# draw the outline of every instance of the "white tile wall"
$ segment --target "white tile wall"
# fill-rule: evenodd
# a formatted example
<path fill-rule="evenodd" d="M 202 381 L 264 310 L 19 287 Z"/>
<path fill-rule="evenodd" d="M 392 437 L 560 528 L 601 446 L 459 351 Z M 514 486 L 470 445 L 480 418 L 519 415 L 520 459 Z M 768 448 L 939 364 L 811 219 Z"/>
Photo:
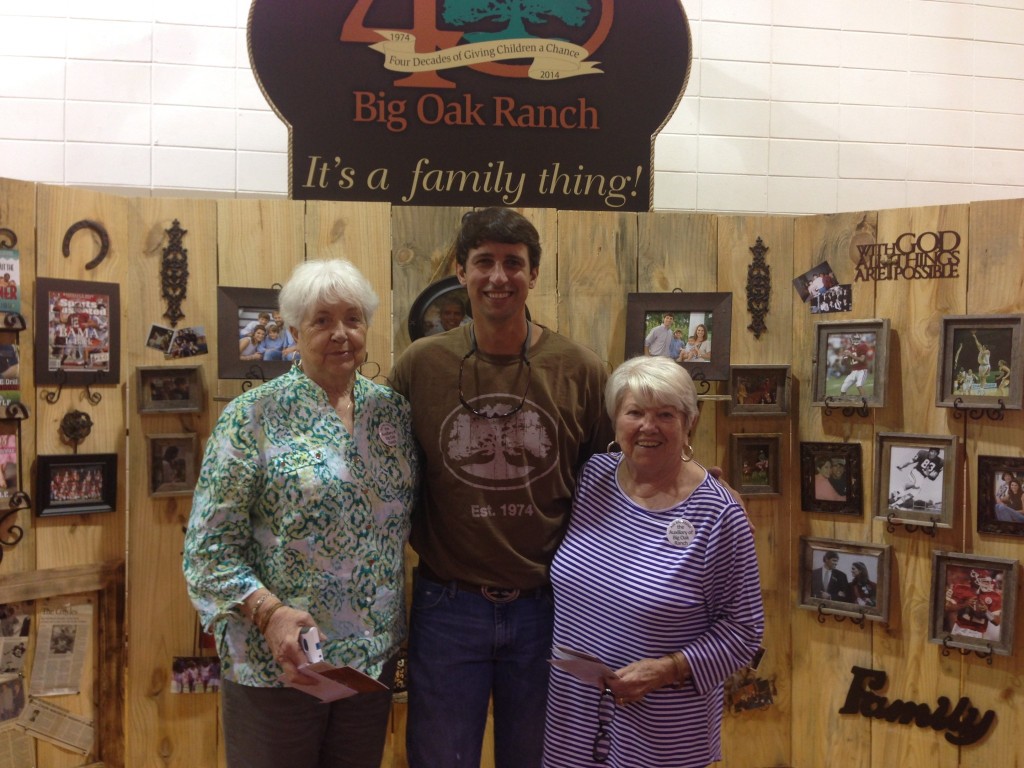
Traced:
<path fill-rule="evenodd" d="M 683 0 L 693 36 L 693 67 L 686 95 L 654 144 L 655 209 L 798 214 L 1024 197 L 1024 0 Z M 0 23 L 5 39 L 0 55 L 0 176 L 148 193 L 221 196 L 284 195 L 287 190 L 287 128 L 269 107 L 250 70 L 245 31 L 251 0 L 102 0 L 0 0 Z"/>

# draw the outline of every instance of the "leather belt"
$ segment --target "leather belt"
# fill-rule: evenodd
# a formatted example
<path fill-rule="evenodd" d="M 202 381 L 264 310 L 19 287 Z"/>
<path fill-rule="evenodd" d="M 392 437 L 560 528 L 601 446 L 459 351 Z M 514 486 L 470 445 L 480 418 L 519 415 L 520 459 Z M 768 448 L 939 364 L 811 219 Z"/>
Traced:
<path fill-rule="evenodd" d="M 421 561 L 417 568 L 419 575 L 428 580 L 442 586 L 453 585 L 459 590 L 465 592 L 479 594 L 489 601 L 496 604 L 503 604 L 512 602 L 518 599 L 531 599 L 545 594 L 551 589 L 547 586 L 524 590 L 516 588 L 476 584 L 458 579 L 442 579 L 427 565 Z"/>

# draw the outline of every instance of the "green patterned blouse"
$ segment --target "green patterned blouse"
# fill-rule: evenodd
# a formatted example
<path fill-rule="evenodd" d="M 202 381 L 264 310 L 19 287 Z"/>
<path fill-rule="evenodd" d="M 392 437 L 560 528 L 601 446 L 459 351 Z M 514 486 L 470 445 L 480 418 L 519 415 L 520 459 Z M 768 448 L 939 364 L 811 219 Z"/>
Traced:
<path fill-rule="evenodd" d="M 288 605 L 309 612 L 326 635 L 325 659 L 336 665 L 351 665 L 375 676 L 405 637 L 403 556 L 418 479 L 419 462 L 410 426 L 409 405 L 403 397 L 358 375 L 354 389 L 354 436 L 347 431 L 322 389 L 296 367 L 285 374 L 239 396 L 227 406 L 208 441 L 185 540 L 184 571 L 190 595 L 204 624 L 216 634 L 224 679 L 251 686 L 278 687 L 281 670 L 258 630 L 238 612 L 242 600 L 261 586 L 270 589 Z"/>

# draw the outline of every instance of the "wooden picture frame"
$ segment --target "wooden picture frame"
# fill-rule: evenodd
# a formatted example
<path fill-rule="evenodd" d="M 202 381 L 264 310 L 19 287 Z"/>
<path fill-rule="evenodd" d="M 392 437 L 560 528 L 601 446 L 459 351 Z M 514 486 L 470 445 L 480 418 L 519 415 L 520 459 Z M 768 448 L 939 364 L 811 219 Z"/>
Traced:
<path fill-rule="evenodd" d="M 253 360 L 243 359 L 240 348 L 243 329 L 259 320 L 264 313 L 271 318 L 278 310 L 278 290 L 272 289 L 230 287 L 220 286 L 217 290 L 218 342 L 218 376 L 222 379 L 253 379 L 268 380 L 283 374 L 293 365 L 293 361 L 279 360 Z"/>
<path fill-rule="evenodd" d="M 672 292 L 668 293 L 629 293 L 627 297 L 626 338 L 625 353 L 627 358 L 649 353 L 648 340 L 667 314 L 673 317 L 671 324 L 665 327 L 681 332 L 682 351 L 680 357 L 669 354 L 670 346 L 657 353 L 677 360 L 690 374 L 695 381 L 724 381 L 729 379 L 730 364 L 732 293 L 694 293 Z M 697 340 L 701 326 L 704 330 L 705 341 Z M 659 343 L 665 339 L 659 338 L 651 341 Z M 665 336 L 664 331 L 657 336 Z M 666 340 L 668 346 L 672 340 Z"/>
<path fill-rule="evenodd" d="M 454 275 L 432 283 L 417 296 L 410 310 L 408 318 L 408 330 L 410 339 L 414 341 L 425 336 L 433 335 L 462 325 L 472 319 L 472 310 L 466 289 Z"/>
<path fill-rule="evenodd" d="M 35 495 L 36 513 L 39 517 L 114 511 L 116 503 L 118 454 L 79 454 L 39 455 L 36 461 L 36 491 Z"/>
<path fill-rule="evenodd" d="M 875 408 L 884 407 L 888 365 L 889 319 L 870 319 L 865 320 L 820 322 L 815 324 L 815 349 L 812 365 L 812 405 L 828 407 L 839 406 L 856 406 Z"/>
<path fill-rule="evenodd" d="M 730 435 L 729 465 L 730 469 L 729 482 L 741 495 L 750 496 L 778 495 L 781 491 L 780 478 L 781 433 L 739 433 Z"/>
<path fill-rule="evenodd" d="M 932 581 L 929 620 L 929 642 L 943 645 L 944 649 L 955 648 L 986 654 L 1012 655 L 1018 578 L 1018 560 L 986 557 L 965 553 L 954 553 L 935 550 L 932 554 Z"/>
<path fill-rule="evenodd" d="M 863 515 L 862 455 L 860 443 L 812 442 L 801 442 L 800 447 L 801 507 L 804 511 L 848 515 Z"/>
<path fill-rule="evenodd" d="M 1024 506 L 1024 490 L 1024 458 L 983 455 L 977 457 L 977 528 L 979 532 L 1024 536 L 1024 510 L 1017 509 L 1017 505 Z"/>
<path fill-rule="evenodd" d="M 36 279 L 35 328 L 35 385 L 40 386 L 90 386 L 100 384 L 117 384 L 120 380 L 120 305 L 118 284 L 41 277 Z"/>
<path fill-rule="evenodd" d="M 812 610 L 888 623 L 892 590 L 892 555 L 890 545 L 885 545 L 801 536 L 799 607 Z M 826 583 L 824 571 L 830 572 Z"/>
<path fill-rule="evenodd" d="M 1022 352 L 1024 314 L 1006 315 L 979 315 L 947 316 L 942 319 L 936 395 L 936 405 L 940 407 L 979 409 L 1021 409 L 1024 389 L 1021 379 L 1024 367 Z"/>
<path fill-rule="evenodd" d="M 727 403 L 727 413 L 731 416 L 757 415 L 762 416 L 784 416 L 790 413 L 790 365 L 734 365 L 730 367 L 729 380 L 729 399 Z"/>
<path fill-rule="evenodd" d="M 201 365 L 192 366 L 141 366 L 136 369 L 136 389 L 138 401 L 138 412 L 142 414 L 163 413 L 198 413 L 202 411 L 204 397 Z"/>
<path fill-rule="evenodd" d="M 198 478 L 199 456 L 198 449 L 199 445 L 197 435 L 193 433 L 147 434 L 148 480 L 149 496 L 155 497 L 192 495 Z"/>
<path fill-rule="evenodd" d="M 955 436 L 891 433 L 877 433 L 875 443 L 874 501 L 876 517 L 908 525 L 933 525 L 939 528 L 951 528 L 956 507 L 956 478 L 958 471 L 958 442 Z"/>

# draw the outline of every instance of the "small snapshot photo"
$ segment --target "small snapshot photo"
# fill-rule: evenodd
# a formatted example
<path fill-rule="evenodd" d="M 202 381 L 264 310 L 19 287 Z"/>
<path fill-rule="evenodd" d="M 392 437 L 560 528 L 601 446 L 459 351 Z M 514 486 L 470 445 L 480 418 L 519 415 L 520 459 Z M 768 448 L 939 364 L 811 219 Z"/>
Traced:
<path fill-rule="evenodd" d="M 200 412 L 203 400 L 200 366 L 187 366 L 185 367 L 138 367 L 137 374 L 138 409 L 140 413 L 191 412 Z"/>
<path fill-rule="evenodd" d="M 0 501 L 7 499 L 18 490 L 18 440 L 16 431 L 6 433 L 0 433 Z M 4 425 L 0 423 L 0 429 L 4 429 Z"/>
<path fill-rule="evenodd" d="M 802 442 L 800 446 L 801 476 L 801 504 L 804 511 L 849 515 L 861 515 L 863 511 L 862 467 L 861 448 L 860 443 Z"/>
<path fill-rule="evenodd" d="M 779 462 L 781 439 L 781 433 L 744 433 L 730 435 L 730 483 L 740 494 L 748 496 L 763 495 L 775 495 L 780 493 L 780 473 Z"/>
<path fill-rule="evenodd" d="M 171 341 L 173 337 L 174 333 L 173 329 L 153 324 L 147 337 L 146 346 L 150 348 L 158 350 L 166 355 L 169 353 Z"/>
<path fill-rule="evenodd" d="M 198 455 L 198 438 L 194 433 L 147 435 L 150 463 L 150 497 L 189 495 L 194 491 L 197 479 Z"/>
<path fill-rule="evenodd" d="M 801 537 L 801 572 L 800 606 L 816 611 L 858 616 L 883 622 L 888 620 L 891 570 L 891 546 L 809 537 Z"/>
<path fill-rule="evenodd" d="M 174 657 L 172 661 L 171 694 L 215 693 L 219 691 L 221 674 L 219 657 L 210 656 L 199 656 L 195 657 Z"/>
<path fill-rule="evenodd" d="M 876 516 L 890 521 L 913 525 L 932 525 L 943 528 L 952 527 L 954 513 L 957 466 L 957 440 L 955 436 L 914 435 L 897 433 L 879 433 L 876 438 L 875 487 Z"/>
<path fill-rule="evenodd" d="M 972 649 L 980 654 L 1012 655 L 1017 582 L 1017 560 L 981 557 L 969 554 L 933 551 L 933 579 L 930 612 L 930 642 L 941 644 L 946 648 Z"/>
<path fill-rule="evenodd" d="M 793 279 L 793 286 L 804 303 L 816 299 L 840 284 L 829 264 L 826 260 Z"/>
<path fill-rule="evenodd" d="M 208 344 L 204 327 L 187 327 L 175 331 L 171 339 L 166 356 L 169 359 L 176 359 L 192 357 L 208 353 Z"/>
<path fill-rule="evenodd" d="M 816 328 L 816 353 L 813 366 L 814 404 L 822 406 L 852 404 L 874 407 L 884 407 L 888 340 L 888 320 L 871 321 L 817 323 Z"/>
<path fill-rule="evenodd" d="M 728 402 L 728 413 L 732 416 L 752 414 L 763 415 L 786 415 L 790 410 L 790 369 L 789 365 L 770 366 L 748 365 L 733 365 L 730 370 L 730 398 Z"/>
<path fill-rule="evenodd" d="M 937 405 L 944 407 L 963 407 L 986 409 L 1021 409 L 1021 395 L 1022 315 L 998 316 L 959 316 L 943 318 L 943 346 L 939 361 Z"/>
<path fill-rule="evenodd" d="M 1024 536 L 1024 470 L 1024 458 L 978 455 L 977 471 L 978 505 L 977 515 L 979 532 Z"/>

